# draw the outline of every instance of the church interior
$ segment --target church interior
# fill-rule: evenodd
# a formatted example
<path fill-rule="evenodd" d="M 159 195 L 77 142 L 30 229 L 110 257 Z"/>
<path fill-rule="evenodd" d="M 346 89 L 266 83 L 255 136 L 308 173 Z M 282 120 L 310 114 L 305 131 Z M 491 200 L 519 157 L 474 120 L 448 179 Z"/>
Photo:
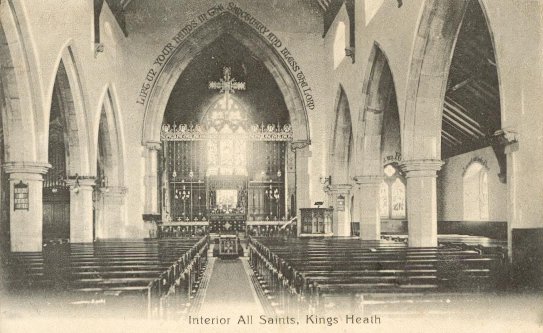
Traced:
<path fill-rule="evenodd" d="M 364 323 L 422 317 L 439 322 L 450 319 L 543 323 L 543 178 L 537 176 L 543 169 L 543 116 L 540 97 L 543 86 L 542 2 L 531 0 L 299 0 L 295 1 L 133 0 L 55 1 L 0 0 L 0 280 L 3 318 L 37 318 L 50 316 L 189 320 L 188 325 L 217 324 L 229 314 L 238 325 L 244 307 L 261 317 L 243 318 L 241 325 L 288 325 L 296 323 L 320 328 L 350 321 L 344 315 L 359 314 Z"/>

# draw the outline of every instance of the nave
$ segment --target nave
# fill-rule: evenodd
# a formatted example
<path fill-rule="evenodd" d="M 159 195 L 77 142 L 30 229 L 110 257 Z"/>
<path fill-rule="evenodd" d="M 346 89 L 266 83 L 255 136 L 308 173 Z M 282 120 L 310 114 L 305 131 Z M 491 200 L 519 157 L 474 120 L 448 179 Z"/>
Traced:
<path fill-rule="evenodd" d="M 518 321 L 541 325 L 543 278 L 543 157 L 541 94 L 543 88 L 541 46 L 543 2 L 531 0 L 300 0 L 296 1 L 140 0 L 52 1 L 0 0 L 0 245 L 2 297 L 0 332 L 7 321 L 16 327 L 30 318 L 131 318 L 125 323 L 179 321 L 211 315 L 234 317 L 252 313 L 281 318 L 327 318 L 352 314 L 388 321 L 398 318 L 481 320 L 519 320 L 505 326 L 519 328 Z"/>

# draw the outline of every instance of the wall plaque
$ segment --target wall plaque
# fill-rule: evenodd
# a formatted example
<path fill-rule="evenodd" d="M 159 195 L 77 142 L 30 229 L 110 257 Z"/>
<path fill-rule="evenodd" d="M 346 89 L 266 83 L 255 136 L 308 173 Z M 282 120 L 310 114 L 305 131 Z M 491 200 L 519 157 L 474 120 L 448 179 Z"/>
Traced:
<path fill-rule="evenodd" d="M 337 198 L 337 202 L 336 209 L 338 211 L 345 211 L 345 197 L 343 195 L 339 195 Z"/>
<path fill-rule="evenodd" d="M 19 183 L 14 185 L 14 210 L 29 210 L 29 191 L 28 184 L 24 184 L 21 180 Z"/>

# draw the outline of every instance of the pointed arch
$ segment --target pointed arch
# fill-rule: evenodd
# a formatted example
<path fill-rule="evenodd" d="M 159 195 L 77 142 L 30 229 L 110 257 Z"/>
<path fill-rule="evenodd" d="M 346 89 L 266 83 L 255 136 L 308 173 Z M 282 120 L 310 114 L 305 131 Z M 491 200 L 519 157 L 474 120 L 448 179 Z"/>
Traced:
<path fill-rule="evenodd" d="M 378 43 L 375 42 L 368 61 L 367 69 L 363 84 L 362 93 L 362 104 L 363 110 L 359 114 L 357 125 L 359 129 L 357 134 L 356 145 L 356 168 L 354 171 L 357 176 L 378 176 L 382 175 L 382 164 L 381 160 L 382 140 L 382 136 L 384 132 L 384 113 L 389 111 L 396 104 L 396 96 L 394 80 L 391 70 L 388 64 L 388 60 Z M 398 112 L 397 108 L 391 111 Z"/>
<path fill-rule="evenodd" d="M 349 102 L 344 89 L 340 84 L 336 97 L 335 110 L 335 118 L 333 123 L 332 134 L 329 149 L 329 162 L 328 162 L 330 173 L 334 184 L 350 184 L 350 170 L 353 135 L 351 116 Z"/>
<path fill-rule="evenodd" d="M 105 175 L 108 180 L 108 185 L 114 187 L 124 187 L 126 183 L 124 171 L 125 169 L 125 160 L 124 137 L 122 131 L 122 123 L 120 114 L 113 89 L 108 84 L 102 94 L 100 100 L 100 108 L 99 117 L 95 123 L 96 125 L 94 132 L 96 151 L 96 155 L 97 159 L 101 159 L 104 164 Z"/>
<path fill-rule="evenodd" d="M 304 103 L 303 95 L 298 87 L 296 79 L 289 69 L 282 56 L 260 35 L 251 27 L 230 13 L 224 12 L 198 28 L 177 47 L 161 69 L 150 92 L 145 109 L 142 138 L 143 144 L 151 143 L 160 141 L 160 133 L 163 117 L 170 94 L 179 78 L 192 59 L 204 48 L 224 34 L 228 34 L 245 46 L 259 58 L 274 78 L 283 95 L 288 109 L 293 130 L 294 141 L 310 142 L 310 131 L 306 107 Z"/>
<path fill-rule="evenodd" d="M 441 132 L 442 112 L 447 84 L 448 74 L 454 48 L 464 14 L 470 0 L 451 1 L 427 0 L 423 7 L 423 10 L 416 36 L 408 76 L 407 96 L 403 122 L 403 132 L 402 149 L 405 160 L 434 159 L 441 159 Z"/>
<path fill-rule="evenodd" d="M 23 37 L 26 28 L 25 24 L 24 11 L 17 8 L 21 5 L 9 0 L 0 3 L 0 54 L 4 55 L 0 60 L 0 86 L 3 96 L 2 105 L 5 146 L 5 162 L 24 161 L 33 161 L 42 163 L 47 160 L 46 138 L 47 134 L 46 119 L 39 113 L 42 109 L 41 88 L 37 73 L 37 68 L 32 46 L 28 39 Z"/>
<path fill-rule="evenodd" d="M 50 97 L 58 100 L 63 120 L 66 125 L 67 153 L 68 158 L 67 163 L 67 172 L 70 177 L 77 173 L 81 176 L 88 176 L 92 175 L 94 169 L 91 164 L 91 143 L 85 96 L 80 75 L 80 73 L 72 47 L 68 45 L 62 50 L 55 76 L 54 83 Z"/>

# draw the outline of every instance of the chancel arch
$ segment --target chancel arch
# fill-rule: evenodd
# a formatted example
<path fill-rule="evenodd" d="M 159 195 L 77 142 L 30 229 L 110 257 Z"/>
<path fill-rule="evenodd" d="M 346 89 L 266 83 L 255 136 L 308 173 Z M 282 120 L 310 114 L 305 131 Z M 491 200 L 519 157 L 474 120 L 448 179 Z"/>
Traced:
<path fill-rule="evenodd" d="M 160 206 L 161 232 L 178 233 L 203 233 L 246 232 L 258 234 L 276 231 L 297 216 L 297 211 L 290 203 L 295 181 L 295 174 L 290 170 L 295 170 L 293 144 L 293 130 L 288 107 L 278 83 L 261 59 L 232 35 L 225 33 L 208 45 L 190 62 L 173 87 L 165 110 L 160 141 L 160 154 L 157 159 Z"/>
<path fill-rule="evenodd" d="M 124 172 L 125 168 L 124 157 L 125 156 L 119 117 L 113 93 L 111 89 L 107 88 L 103 96 L 99 122 L 98 121 L 97 147 L 96 185 L 94 189 L 94 219 L 95 239 L 121 238 L 129 236 L 126 225 L 125 197 L 127 190 Z"/>
<path fill-rule="evenodd" d="M 401 129 L 393 77 L 386 56 L 377 43 L 375 43 L 369 58 L 366 75 L 363 84 L 362 110 L 357 123 L 359 128 L 356 140 L 356 161 L 353 171 L 355 175 L 357 198 L 356 204 L 359 205 L 359 214 L 356 218 L 360 223 L 360 235 L 361 239 L 375 240 L 380 239 L 381 231 L 381 212 L 384 208 L 380 207 L 381 196 L 390 195 L 391 188 L 383 186 L 385 167 L 390 164 L 397 166 L 401 159 Z M 387 198 L 387 204 L 391 201 Z"/>
<path fill-rule="evenodd" d="M 335 207 L 334 214 L 334 224 L 332 229 L 335 235 L 340 236 L 347 236 L 351 234 L 350 198 L 351 182 L 351 163 L 353 144 L 353 133 L 352 128 L 351 113 L 348 99 L 343 87 L 340 86 L 336 95 L 336 105 L 331 137 L 328 150 L 328 162 L 329 176 L 326 188 L 328 195 L 329 205 Z"/>
<path fill-rule="evenodd" d="M 284 98 L 292 124 L 294 141 L 310 141 L 309 126 L 305 104 L 296 80 L 284 61 L 282 56 L 249 26 L 228 12 L 224 12 L 215 18 L 211 19 L 187 37 L 168 59 L 156 79 L 146 104 L 142 139 L 143 143 L 160 141 L 160 132 L 166 105 L 173 87 L 192 59 L 205 47 L 224 34 L 229 35 L 251 51 L 263 64 L 273 76 Z"/>
<path fill-rule="evenodd" d="M 146 105 L 143 129 L 143 143 L 148 148 L 146 170 L 146 203 L 144 219 L 159 215 L 159 198 L 155 190 L 158 179 L 155 171 L 158 166 L 158 150 L 161 139 L 160 135 L 167 105 L 174 87 L 192 60 L 196 58 L 203 50 L 214 42 L 226 36 L 248 50 L 254 58 L 259 60 L 263 69 L 267 71 L 275 83 L 285 106 L 289 119 L 289 123 L 292 134 L 292 144 L 288 147 L 293 154 L 292 159 L 296 164 L 296 189 L 303 192 L 307 192 L 309 187 L 309 177 L 307 171 L 310 139 L 308 118 L 304 101 L 296 80 L 280 54 L 249 26 L 239 20 L 230 13 L 225 12 L 207 22 L 186 38 L 165 63 L 152 88 Z M 309 198 L 306 196 L 295 196 L 297 207 L 309 207 Z M 235 77 L 239 71 L 234 71 Z"/>

